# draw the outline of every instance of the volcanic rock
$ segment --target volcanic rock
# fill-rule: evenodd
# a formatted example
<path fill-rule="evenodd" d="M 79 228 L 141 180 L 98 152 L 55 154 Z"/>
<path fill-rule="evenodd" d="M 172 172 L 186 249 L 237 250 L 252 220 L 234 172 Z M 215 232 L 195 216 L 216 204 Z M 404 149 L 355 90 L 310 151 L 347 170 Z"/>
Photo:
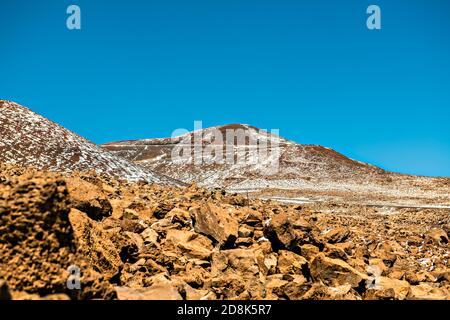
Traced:
<path fill-rule="evenodd" d="M 310 229 L 309 224 L 297 221 L 301 217 L 296 217 L 292 214 L 284 213 L 274 214 L 271 219 L 269 219 L 265 225 L 264 233 L 266 237 L 270 240 L 275 249 L 286 249 L 291 250 L 295 248 L 300 242 L 308 239 L 308 235 L 307 233 Z"/>
<path fill-rule="evenodd" d="M 408 291 L 407 299 L 414 300 L 446 300 L 450 298 L 448 293 L 443 290 L 439 288 L 437 288 L 425 283 L 422 283 L 416 286 L 411 286 L 409 293 Z"/>
<path fill-rule="evenodd" d="M 74 231 L 74 235 L 79 249 L 91 263 L 95 267 L 106 276 L 110 278 L 114 276 L 119 270 L 123 263 L 122 262 L 118 251 L 113 243 L 98 224 L 99 223 L 91 219 L 84 213 L 76 209 L 71 209 L 69 216 L 70 221 Z"/>
<path fill-rule="evenodd" d="M 110 216 L 112 212 L 112 207 L 107 197 L 103 193 L 101 189 L 95 185 L 86 181 L 79 179 L 76 178 L 68 180 L 67 186 L 72 203 L 71 205 L 72 207 L 84 212 L 92 219 L 97 221 L 102 219 L 102 218 Z"/>
<path fill-rule="evenodd" d="M 11 292 L 24 292 L 40 297 L 65 293 L 76 299 L 109 298 L 115 297 L 112 289 L 102 276 L 94 271 L 77 251 L 72 229 L 69 219 L 70 203 L 69 195 L 65 181 L 61 176 L 54 174 L 43 174 L 34 171 L 30 171 L 15 177 L 11 176 L 7 179 L 12 183 L 5 185 L 0 183 L 0 278 L 7 279 Z M 81 270 L 80 281 L 83 285 L 80 290 L 71 291 L 67 289 L 68 270 L 69 266 L 76 266 Z"/>
<path fill-rule="evenodd" d="M 349 230 L 346 228 L 342 227 L 338 227 L 327 231 L 321 234 L 320 238 L 321 242 L 326 243 L 331 243 L 331 244 L 345 241 L 348 238 L 349 234 Z"/>
<path fill-rule="evenodd" d="M 303 257 L 292 252 L 284 250 L 280 250 L 278 253 L 278 265 L 277 263 L 278 272 L 282 274 L 301 274 L 308 266 L 307 260 Z"/>
<path fill-rule="evenodd" d="M 326 285 L 335 287 L 341 285 L 350 284 L 354 288 L 360 286 L 362 281 L 367 279 L 367 275 L 362 273 L 358 271 L 342 260 L 329 258 L 324 255 L 323 253 L 319 253 L 312 261 L 310 267 L 311 275 L 315 281 L 321 280 Z"/>
<path fill-rule="evenodd" d="M 223 288 L 227 288 L 227 290 L 216 291 L 220 294 L 228 298 L 237 297 L 242 294 L 255 298 L 261 298 L 263 295 L 263 289 L 264 277 L 259 268 L 254 250 L 248 249 L 231 249 L 229 250 L 224 250 L 218 253 L 214 253 L 212 257 L 211 274 L 212 272 L 212 286 L 217 288 L 219 285 Z"/>
<path fill-rule="evenodd" d="M 320 251 L 320 250 L 317 246 L 310 244 L 305 244 L 300 246 L 300 254 L 304 257 L 309 261 L 311 261 Z"/>
<path fill-rule="evenodd" d="M 426 238 L 431 226 L 446 226 L 449 222 L 448 209 L 393 208 L 394 214 L 376 213 L 372 207 L 322 203 L 298 205 L 250 198 L 242 202 L 242 196 L 194 187 L 183 189 L 144 183 L 129 183 L 90 173 L 60 175 L 33 169 L 0 164 L 0 278 L 8 281 L 12 299 L 52 299 L 56 298 L 87 299 L 113 299 L 119 294 L 121 299 L 352 299 L 423 299 L 448 297 L 449 288 L 448 245 Z M 86 213 L 73 207 L 78 195 L 67 190 L 70 183 L 91 186 L 98 196 L 86 197 L 87 208 L 95 208 L 99 197 L 109 201 L 113 209 L 112 214 L 94 216 L 96 221 Z M 68 266 L 78 266 L 81 272 L 81 290 L 67 290 Z"/>
<path fill-rule="evenodd" d="M 206 237 L 197 233 L 189 231 L 170 229 L 172 230 L 168 230 L 166 237 L 166 243 L 171 242 L 173 246 L 181 251 L 181 253 L 189 258 L 194 258 L 207 260 L 211 256 L 213 248 L 212 242 Z"/>
<path fill-rule="evenodd" d="M 211 204 L 206 203 L 206 204 L 191 209 L 191 213 L 195 222 L 194 223 L 194 228 L 196 232 L 210 236 L 222 246 L 231 244 L 238 238 L 238 223 L 233 214 L 233 208 L 224 208 Z"/>
<path fill-rule="evenodd" d="M 140 288 L 132 288 L 121 286 L 115 287 L 119 301 L 120 300 L 182 300 L 182 297 L 179 292 L 177 287 L 170 283 L 159 283 L 161 284 L 156 284 L 150 287 Z"/>
<path fill-rule="evenodd" d="M 433 228 L 426 234 L 426 238 L 425 242 L 428 243 L 434 243 L 440 245 L 445 245 L 449 243 L 449 238 L 447 234 L 447 232 L 442 229 L 437 228 Z"/>
<path fill-rule="evenodd" d="M 405 299 L 409 292 L 410 286 L 408 282 L 401 280 L 393 279 L 386 277 L 376 277 L 374 281 L 368 285 L 368 289 L 365 294 L 365 299 L 397 299 L 401 300 Z"/>

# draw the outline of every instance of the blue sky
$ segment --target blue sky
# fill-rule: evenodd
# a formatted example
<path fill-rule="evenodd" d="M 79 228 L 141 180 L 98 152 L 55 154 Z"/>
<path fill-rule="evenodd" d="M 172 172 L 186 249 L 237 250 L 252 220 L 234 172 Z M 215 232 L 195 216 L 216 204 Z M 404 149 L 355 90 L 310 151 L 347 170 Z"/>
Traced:
<path fill-rule="evenodd" d="M 46 0 L 1 0 L 0 8 L 0 98 L 18 102 L 97 143 L 119 140 L 168 136 L 177 128 L 193 129 L 193 120 L 202 120 L 204 126 L 232 123 L 248 123 L 265 129 L 278 128 L 281 135 L 298 142 L 328 146 L 352 158 L 371 163 L 392 171 L 423 175 L 450 176 L 450 2 L 446 0 L 341 0 L 337 1 L 193 0 L 125 1 L 87 0 L 58 1 Z M 371 31 L 366 28 L 366 7 L 371 4 L 380 5 L 382 12 L 382 30 Z M 81 7 L 82 29 L 70 31 L 66 27 L 66 9 L 72 3 Z"/>

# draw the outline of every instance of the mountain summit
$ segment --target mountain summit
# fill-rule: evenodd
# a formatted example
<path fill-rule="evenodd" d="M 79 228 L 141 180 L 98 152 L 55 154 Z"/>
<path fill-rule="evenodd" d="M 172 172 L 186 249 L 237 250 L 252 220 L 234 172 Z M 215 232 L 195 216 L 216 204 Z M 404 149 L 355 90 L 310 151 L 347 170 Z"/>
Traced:
<path fill-rule="evenodd" d="M 134 140 L 108 143 L 103 145 L 105 149 L 156 172 L 162 172 L 173 178 L 189 183 L 195 182 L 202 186 L 210 188 L 224 188 L 229 191 L 256 193 L 260 195 L 267 194 L 281 198 L 288 197 L 322 200 L 331 197 L 367 199 L 371 198 L 388 200 L 402 198 L 422 198 L 426 201 L 437 197 L 448 201 L 448 179 L 421 177 L 392 173 L 372 165 L 351 159 L 331 149 L 317 145 L 304 145 L 283 138 L 274 133 L 265 131 L 249 125 L 232 124 L 201 129 L 172 138 Z M 264 152 L 262 157 L 254 150 L 261 151 L 261 144 Z M 187 157 L 177 157 L 183 151 Z M 226 139 L 227 131 L 232 139 Z"/>

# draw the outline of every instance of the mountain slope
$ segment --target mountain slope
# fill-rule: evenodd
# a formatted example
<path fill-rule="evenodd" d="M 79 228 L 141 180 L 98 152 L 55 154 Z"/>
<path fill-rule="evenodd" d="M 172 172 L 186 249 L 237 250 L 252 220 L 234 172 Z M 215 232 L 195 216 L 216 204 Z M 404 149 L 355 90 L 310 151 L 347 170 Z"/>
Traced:
<path fill-rule="evenodd" d="M 129 161 L 113 154 L 76 134 L 16 103 L 0 100 L 0 162 L 10 163 L 28 166 L 33 166 L 39 169 L 62 172 L 95 170 L 96 172 L 131 181 L 144 180 L 150 182 L 169 184 L 177 184 L 174 180 L 153 172 Z"/>
<path fill-rule="evenodd" d="M 251 126 L 234 124 L 209 128 L 195 132 L 191 132 L 175 138 L 154 139 L 114 142 L 103 145 L 105 149 L 157 172 L 163 172 L 172 177 L 188 183 L 195 182 L 202 186 L 213 188 L 218 187 L 237 192 L 251 192 L 281 196 L 298 197 L 306 195 L 311 198 L 322 198 L 332 196 L 352 197 L 380 199 L 386 200 L 404 198 L 438 201 L 450 202 L 450 179 L 421 177 L 392 173 L 377 167 L 351 159 L 333 150 L 321 146 L 299 144 Z M 199 141 L 202 151 L 212 147 L 220 151 L 229 147 L 235 160 L 240 153 L 247 160 L 242 163 L 230 163 L 214 161 L 215 154 L 204 156 L 201 163 L 195 163 L 195 152 L 193 146 L 190 150 L 190 158 L 174 161 L 172 154 L 176 155 L 183 146 L 192 146 L 194 141 Z M 228 129 L 245 131 L 248 139 L 229 143 L 211 138 L 215 133 L 220 132 L 224 136 Z M 253 139 L 259 141 L 268 141 L 268 156 L 260 158 L 252 162 L 254 155 L 251 151 L 254 145 L 248 142 Z M 278 168 L 271 170 L 271 163 L 278 159 Z M 279 153 L 270 153 L 276 149 Z"/>

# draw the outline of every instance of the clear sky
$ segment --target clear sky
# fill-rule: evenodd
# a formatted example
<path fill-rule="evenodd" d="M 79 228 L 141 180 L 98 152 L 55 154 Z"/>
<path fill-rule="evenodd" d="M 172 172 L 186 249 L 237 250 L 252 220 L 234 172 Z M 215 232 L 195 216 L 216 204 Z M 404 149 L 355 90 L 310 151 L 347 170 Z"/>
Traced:
<path fill-rule="evenodd" d="M 18 102 L 97 143 L 120 140 L 169 136 L 175 128 L 193 129 L 193 120 L 202 120 L 204 127 L 229 123 L 246 123 L 267 129 L 278 128 L 282 136 L 303 143 L 325 145 L 355 159 L 368 162 L 396 172 L 450 177 L 450 0 L 312 0 L 308 1 L 258 0 L 157 0 L 70 0 L 0 0 L 0 98 Z M 371 4 L 380 5 L 382 12 L 382 30 L 371 31 L 366 28 L 366 8 Z M 68 30 L 66 26 L 66 9 L 72 3 L 81 7 L 81 30 Z"/>

